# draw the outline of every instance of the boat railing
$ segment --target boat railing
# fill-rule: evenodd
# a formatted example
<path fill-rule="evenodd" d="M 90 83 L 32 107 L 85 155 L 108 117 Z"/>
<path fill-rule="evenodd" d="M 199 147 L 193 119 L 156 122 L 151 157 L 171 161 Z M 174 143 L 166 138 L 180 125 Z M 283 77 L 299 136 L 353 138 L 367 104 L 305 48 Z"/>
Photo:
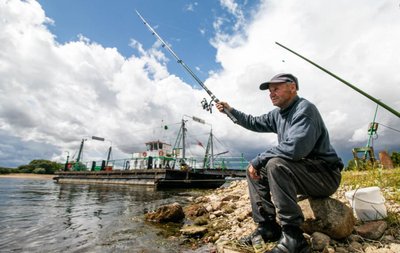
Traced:
<path fill-rule="evenodd" d="M 209 165 L 205 167 L 204 164 L 204 157 L 190 157 L 185 159 L 184 163 L 182 163 L 182 158 L 177 158 L 158 156 L 160 157 L 152 157 L 151 163 L 149 166 L 149 157 L 143 158 L 129 158 L 109 160 L 107 163 L 103 160 L 95 161 L 87 161 L 82 163 L 86 168 L 86 170 L 98 171 L 103 170 L 122 170 L 145 169 L 153 168 L 154 169 L 183 169 L 182 164 L 186 164 L 187 168 L 200 169 L 232 170 L 245 170 L 249 163 L 243 156 L 230 157 L 226 156 L 222 157 L 216 157 L 213 162 L 214 166 L 213 167 Z M 171 167 L 175 164 L 174 168 Z"/>

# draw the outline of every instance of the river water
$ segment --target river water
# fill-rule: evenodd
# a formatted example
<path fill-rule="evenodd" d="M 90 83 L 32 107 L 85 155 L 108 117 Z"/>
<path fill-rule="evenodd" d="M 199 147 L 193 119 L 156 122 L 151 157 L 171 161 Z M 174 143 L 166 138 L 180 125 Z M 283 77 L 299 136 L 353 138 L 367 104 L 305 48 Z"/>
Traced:
<path fill-rule="evenodd" d="M 0 178 L 0 252 L 141 252 L 186 252 L 175 232 L 178 227 L 169 224 L 165 225 L 157 225 L 144 221 L 144 213 L 153 210 L 162 205 L 177 202 L 183 205 L 188 203 L 188 197 L 201 195 L 205 191 L 185 190 L 179 190 L 157 191 L 152 188 L 137 186 L 108 185 L 57 184 L 50 180 Z"/>

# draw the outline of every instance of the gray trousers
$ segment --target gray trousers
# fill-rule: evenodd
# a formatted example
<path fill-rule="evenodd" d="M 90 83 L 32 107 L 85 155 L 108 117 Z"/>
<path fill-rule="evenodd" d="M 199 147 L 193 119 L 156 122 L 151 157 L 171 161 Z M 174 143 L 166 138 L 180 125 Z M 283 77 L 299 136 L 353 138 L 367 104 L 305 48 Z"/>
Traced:
<path fill-rule="evenodd" d="M 341 173 L 339 168 L 333 168 L 325 162 L 321 160 L 314 160 L 304 159 L 296 162 L 280 158 L 271 158 L 266 165 L 260 171 L 261 179 L 257 180 L 252 179 L 247 172 L 247 178 L 251 203 L 253 220 L 257 223 L 265 222 L 271 219 L 267 217 L 273 217 L 277 216 L 282 225 L 300 225 L 304 222 L 304 217 L 300 208 L 297 203 L 297 195 L 299 194 L 311 197 L 327 197 L 333 194 L 339 186 L 341 178 Z"/>

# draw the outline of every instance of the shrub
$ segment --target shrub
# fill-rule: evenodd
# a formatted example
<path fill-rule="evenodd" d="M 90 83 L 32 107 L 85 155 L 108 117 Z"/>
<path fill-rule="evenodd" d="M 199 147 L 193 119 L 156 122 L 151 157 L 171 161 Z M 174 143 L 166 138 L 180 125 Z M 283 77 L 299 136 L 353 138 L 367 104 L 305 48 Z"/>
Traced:
<path fill-rule="evenodd" d="M 373 163 L 368 159 L 369 160 L 365 160 L 360 158 L 356 160 L 356 159 L 349 160 L 346 170 L 351 171 L 362 171 L 371 170 L 378 167 L 379 166 L 378 161 L 376 161 Z"/>
<path fill-rule="evenodd" d="M 54 172 L 61 169 L 62 168 L 58 163 L 47 160 L 33 160 L 28 164 L 33 167 L 34 167 L 34 169 L 40 168 L 45 170 L 45 173 L 42 174 L 54 174 Z"/>
<path fill-rule="evenodd" d="M 0 174 L 7 174 L 12 173 L 12 169 L 8 168 L 0 167 Z"/>
<path fill-rule="evenodd" d="M 33 170 L 33 173 L 38 174 L 46 174 L 46 170 L 43 168 L 37 168 Z"/>
<path fill-rule="evenodd" d="M 32 173 L 35 168 L 36 167 L 34 167 L 31 165 L 22 165 L 17 168 L 18 172 L 23 173 Z"/>
<path fill-rule="evenodd" d="M 394 167 L 400 167 L 400 153 L 398 152 L 392 152 L 391 157 L 391 159 L 393 163 Z"/>

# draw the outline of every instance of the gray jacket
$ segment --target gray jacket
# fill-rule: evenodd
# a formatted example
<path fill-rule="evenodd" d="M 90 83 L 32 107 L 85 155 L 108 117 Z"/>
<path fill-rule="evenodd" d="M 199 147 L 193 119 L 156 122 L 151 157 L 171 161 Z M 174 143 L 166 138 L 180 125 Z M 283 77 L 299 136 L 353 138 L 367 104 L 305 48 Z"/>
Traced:
<path fill-rule="evenodd" d="M 235 109 L 232 110 L 232 114 L 238 119 L 238 124 L 250 130 L 258 132 L 270 132 L 277 133 L 279 144 L 257 155 L 251 162 L 254 168 L 258 170 L 265 166 L 268 160 L 273 157 L 279 157 L 295 161 L 303 159 L 321 159 L 328 163 L 329 165 L 343 167 L 343 163 L 330 143 L 328 132 L 320 114 L 315 105 L 303 98 L 296 97 L 292 103 L 286 108 L 282 110 L 277 108 L 266 114 L 256 117 L 246 114 Z"/>

